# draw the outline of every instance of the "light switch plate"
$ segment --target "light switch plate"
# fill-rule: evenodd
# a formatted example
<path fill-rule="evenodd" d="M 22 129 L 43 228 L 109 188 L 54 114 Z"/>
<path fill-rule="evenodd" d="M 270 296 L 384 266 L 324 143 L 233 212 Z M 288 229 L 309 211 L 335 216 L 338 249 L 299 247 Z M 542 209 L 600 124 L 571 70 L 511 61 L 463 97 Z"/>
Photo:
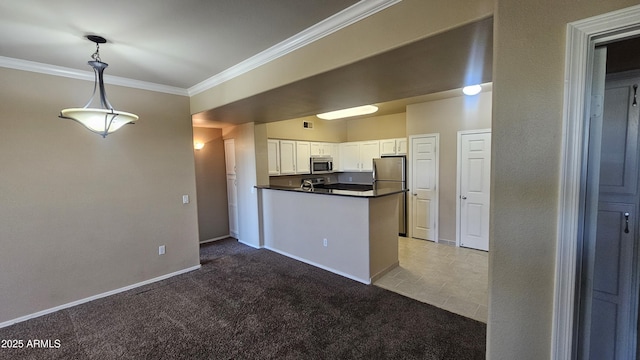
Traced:
<path fill-rule="evenodd" d="M 184 204 L 188 204 L 189 202 L 189 195 L 183 195 L 182 198 L 182 203 Z"/>

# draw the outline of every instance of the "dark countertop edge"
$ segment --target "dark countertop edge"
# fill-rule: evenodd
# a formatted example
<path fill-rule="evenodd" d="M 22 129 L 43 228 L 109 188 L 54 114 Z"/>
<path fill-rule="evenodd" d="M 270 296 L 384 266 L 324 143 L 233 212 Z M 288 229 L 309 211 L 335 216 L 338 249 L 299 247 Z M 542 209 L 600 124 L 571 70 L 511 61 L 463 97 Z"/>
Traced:
<path fill-rule="evenodd" d="M 376 198 L 410 191 L 407 189 L 402 190 L 380 191 L 371 190 L 363 191 L 344 190 L 322 189 L 315 189 L 312 191 L 303 190 L 300 188 L 283 187 L 263 185 L 259 185 L 254 188 L 261 189 L 274 190 L 295 192 L 299 193 L 323 195 L 363 198 Z"/>

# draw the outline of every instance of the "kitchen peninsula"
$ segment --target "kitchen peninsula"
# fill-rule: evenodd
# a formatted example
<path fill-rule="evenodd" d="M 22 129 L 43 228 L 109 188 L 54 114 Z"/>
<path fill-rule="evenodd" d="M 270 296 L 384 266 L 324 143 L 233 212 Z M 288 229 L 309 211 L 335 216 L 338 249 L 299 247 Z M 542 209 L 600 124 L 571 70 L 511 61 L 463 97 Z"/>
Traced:
<path fill-rule="evenodd" d="M 360 191 L 320 188 L 310 189 L 270 186 L 259 186 L 262 210 L 262 231 L 264 247 L 268 249 L 352 279 L 367 284 L 373 281 L 398 265 L 398 196 L 408 190 L 395 190 L 385 189 Z"/>

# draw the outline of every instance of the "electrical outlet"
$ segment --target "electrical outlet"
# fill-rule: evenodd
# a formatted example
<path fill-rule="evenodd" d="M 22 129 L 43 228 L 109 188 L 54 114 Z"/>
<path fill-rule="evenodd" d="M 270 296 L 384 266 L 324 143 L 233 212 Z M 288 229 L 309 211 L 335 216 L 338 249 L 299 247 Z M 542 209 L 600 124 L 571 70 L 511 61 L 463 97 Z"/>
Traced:
<path fill-rule="evenodd" d="M 326 247 L 328 246 L 328 242 L 326 238 L 324 238 L 323 241 L 323 246 Z"/>
<path fill-rule="evenodd" d="M 352 182 L 352 177 L 349 177 L 349 182 Z"/>
<path fill-rule="evenodd" d="M 158 249 L 158 253 L 159 255 L 163 255 L 167 252 L 166 251 L 165 245 L 160 245 Z"/>

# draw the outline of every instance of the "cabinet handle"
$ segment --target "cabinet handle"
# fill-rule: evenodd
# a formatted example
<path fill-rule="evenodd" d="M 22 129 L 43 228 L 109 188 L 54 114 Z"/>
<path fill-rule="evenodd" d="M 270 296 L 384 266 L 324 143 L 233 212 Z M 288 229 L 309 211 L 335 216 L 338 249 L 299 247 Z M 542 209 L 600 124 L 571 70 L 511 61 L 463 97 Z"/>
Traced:
<path fill-rule="evenodd" d="M 630 213 L 626 212 L 624 213 L 625 221 L 625 228 L 624 232 L 627 233 L 629 233 L 629 219 Z"/>

